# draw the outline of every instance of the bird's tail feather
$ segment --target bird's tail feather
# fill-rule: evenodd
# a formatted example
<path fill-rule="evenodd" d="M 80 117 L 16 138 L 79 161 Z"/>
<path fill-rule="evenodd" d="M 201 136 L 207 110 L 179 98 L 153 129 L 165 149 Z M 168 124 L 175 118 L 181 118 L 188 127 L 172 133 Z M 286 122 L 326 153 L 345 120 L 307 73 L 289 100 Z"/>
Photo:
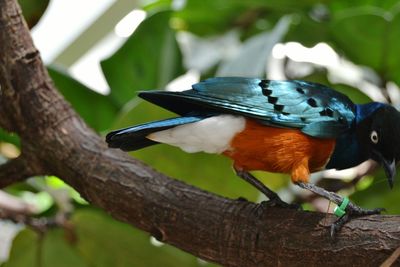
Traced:
<path fill-rule="evenodd" d="M 131 151 L 139 149 L 156 144 L 158 143 L 146 138 L 149 134 L 160 131 L 175 127 L 181 125 L 196 122 L 201 120 L 205 118 L 204 116 L 188 116 L 186 117 L 181 117 L 151 122 L 122 129 L 114 131 L 108 133 L 106 137 L 106 141 L 109 147 L 115 148 L 119 148 L 125 151 Z"/>

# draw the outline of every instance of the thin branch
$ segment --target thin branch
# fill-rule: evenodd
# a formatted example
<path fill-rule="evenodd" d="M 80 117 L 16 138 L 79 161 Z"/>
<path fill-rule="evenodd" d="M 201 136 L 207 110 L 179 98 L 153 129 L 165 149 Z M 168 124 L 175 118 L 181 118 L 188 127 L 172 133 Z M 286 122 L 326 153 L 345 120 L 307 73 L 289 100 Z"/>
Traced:
<path fill-rule="evenodd" d="M 30 215 L 34 213 L 36 209 L 36 207 L 22 200 L 22 199 L 9 194 L 4 191 L 0 190 L 0 210 L 1 210 L 3 214 L 23 214 Z"/>
<path fill-rule="evenodd" d="M 389 267 L 394 266 L 394 265 L 396 261 L 400 256 L 400 247 L 398 248 L 397 248 L 389 258 L 384 262 L 379 266 L 381 267 Z"/>
<path fill-rule="evenodd" d="M 10 212 L 9 210 L 5 211 L 0 208 L 0 219 L 7 220 L 11 221 L 15 223 L 21 223 L 40 233 L 44 233 L 50 229 L 57 227 L 61 227 L 67 230 L 72 230 L 71 222 L 68 220 L 68 216 L 60 217 L 62 216 L 48 217 L 33 217 L 33 215 L 29 214 L 14 212 Z"/>
<path fill-rule="evenodd" d="M 5 192 L 0 190 L 0 220 L 9 220 L 15 223 L 21 223 L 40 233 L 44 233 L 48 230 L 55 227 L 61 227 L 65 229 L 68 233 L 69 239 L 74 240 L 74 234 L 72 225 L 69 219 L 71 214 L 71 210 L 67 210 L 60 207 L 55 215 L 51 217 L 34 217 L 37 212 L 37 207 L 33 205 L 28 203 L 20 198 L 16 197 Z"/>

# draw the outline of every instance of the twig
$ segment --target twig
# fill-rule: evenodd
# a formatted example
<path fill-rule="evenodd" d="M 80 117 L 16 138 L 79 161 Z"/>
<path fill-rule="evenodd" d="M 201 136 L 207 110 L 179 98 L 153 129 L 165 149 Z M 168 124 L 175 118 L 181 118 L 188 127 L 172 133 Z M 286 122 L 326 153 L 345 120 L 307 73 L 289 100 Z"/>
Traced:
<path fill-rule="evenodd" d="M 27 203 L 19 198 L 0 190 L 0 209 L 3 213 L 10 214 L 25 214 L 29 215 L 33 214 L 36 210 L 36 207 L 28 203 Z"/>
<path fill-rule="evenodd" d="M 390 257 L 385 260 L 380 266 L 381 267 L 388 267 L 392 266 L 395 262 L 400 256 L 400 247 L 396 249 L 390 256 Z"/>
<path fill-rule="evenodd" d="M 36 207 L 16 197 L 5 192 L 0 190 L 0 219 L 9 220 L 15 223 L 21 223 L 27 226 L 40 233 L 45 233 L 48 229 L 60 226 L 68 230 L 72 230 L 71 223 L 70 225 L 69 218 L 72 211 L 60 210 L 55 216 L 51 217 L 34 217 L 36 211 Z"/>
<path fill-rule="evenodd" d="M 14 213 L 10 213 L 9 211 L 5 212 L 0 209 L 0 219 L 9 220 L 15 223 L 21 223 L 40 233 L 44 233 L 50 229 L 57 227 L 61 227 L 69 229 L 68 216 L 42 217 L 37 218 L 27 214 Z"/>

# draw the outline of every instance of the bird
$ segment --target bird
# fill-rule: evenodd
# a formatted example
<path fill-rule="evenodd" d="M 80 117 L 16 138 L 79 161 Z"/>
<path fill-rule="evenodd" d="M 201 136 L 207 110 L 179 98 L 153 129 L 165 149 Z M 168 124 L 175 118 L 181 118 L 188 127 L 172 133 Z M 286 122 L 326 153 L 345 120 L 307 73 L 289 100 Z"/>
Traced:
<path fill-rule="evenodd" d="M 107 133 L 106 140 L 108 147 L 131 151 L 162 143 L 178 147 L 189 153 L 200 152 L 220 154 L 232 158 L 235 173 L 267 196 L 270 206 L 292 207 L 249 172 L 255 170 L 289 174 L 293 183 L 339 205 L 346 203 L 344 211 L 331 227 L 332 237 L 346 223 L 354 217 L 381 213 L 384 208 L 364 209 L 351 202 L 347 203 L 345 199 L 336 193 L 328 191 L 309 182 L 310 173 L 326 169 L 344 169 L 356 166 L 369 159 L 376 161 L 384 168 L 389 186 L 393 187 L 397 164 L 400 159 L 400 142 L 396 141 L 400 134 L 400 112 L 390 105 L 378 102 L 363 104 L 355 104 L 345 95 L 331 88 L 321 84 L 302 80 L 273 80 L 239 77 L 214 77 L 194 84 L 191 89 L 178 92 L 161 90 L 141 91 L 138 96 L 145 100 L 175 113 L 177 117 L 141 124 Z"/>

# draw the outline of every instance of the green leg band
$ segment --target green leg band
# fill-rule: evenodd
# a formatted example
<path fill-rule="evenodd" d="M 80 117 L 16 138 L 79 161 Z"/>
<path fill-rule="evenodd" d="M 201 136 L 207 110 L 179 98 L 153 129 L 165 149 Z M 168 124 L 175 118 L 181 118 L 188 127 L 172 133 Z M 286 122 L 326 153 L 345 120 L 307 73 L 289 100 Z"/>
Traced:
<path fill-rule="evenodd" d="M 334 210 L 334 214 L 338 217 L 342 217 L 342 216 L 347 213 L 346 212 L 345 210 L 350 201 L 349 202 L 349 198 L 345 197 L 344 196 L 343 201 L 340 206 L 336 206 Z"/>

